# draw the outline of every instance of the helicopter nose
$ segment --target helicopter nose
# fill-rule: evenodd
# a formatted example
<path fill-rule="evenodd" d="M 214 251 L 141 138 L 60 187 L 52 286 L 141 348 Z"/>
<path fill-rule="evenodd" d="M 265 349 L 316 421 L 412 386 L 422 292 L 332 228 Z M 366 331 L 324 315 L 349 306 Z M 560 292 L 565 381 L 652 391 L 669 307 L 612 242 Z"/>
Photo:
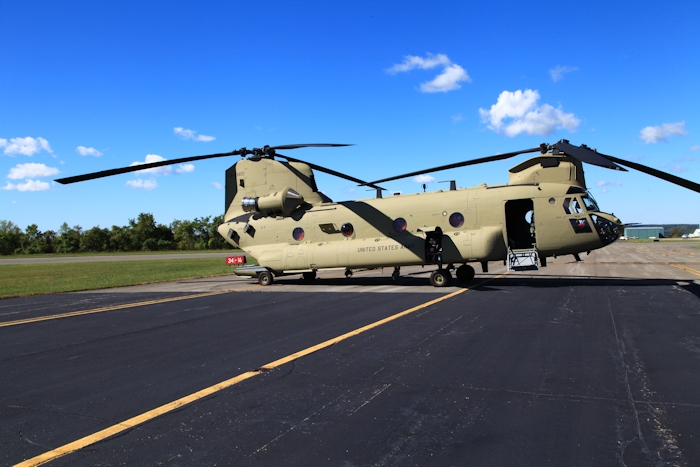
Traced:
<path fill-rule="evenodd" d="M 599 212 L 591 216 L 597 232 L 604 246 L 614 242 L 621 236 L 624 231 L 624 224 L 615 215 Z"/>

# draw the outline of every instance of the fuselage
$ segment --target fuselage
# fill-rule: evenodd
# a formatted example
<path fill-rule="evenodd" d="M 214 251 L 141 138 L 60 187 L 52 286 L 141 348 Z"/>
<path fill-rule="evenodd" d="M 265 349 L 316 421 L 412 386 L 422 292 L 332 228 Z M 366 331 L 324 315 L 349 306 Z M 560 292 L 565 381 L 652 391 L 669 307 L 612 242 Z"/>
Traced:
<path fill-rule="evenodd" d="M 486 186 L 334 203 L 330 202 L 300 207 L 290 215 L 263 215 L 259 213 L 242 213 L 221 225 L 218 230 L 226 240 L 255 257 L 260 265 L 278 273 L 334 268 L 368 268 L 426 264 L 436 262 L 430 248 L 440 247 L 440 261 L 446 264 L 505 260 L 509 250 L 536 248 L 541 257 L 579 253 L 602 247 L 617 239 L 614 227 L 621 222 L 613 216 L 600 212 L 584 189 L 568 183 L 546 183 Z"/>

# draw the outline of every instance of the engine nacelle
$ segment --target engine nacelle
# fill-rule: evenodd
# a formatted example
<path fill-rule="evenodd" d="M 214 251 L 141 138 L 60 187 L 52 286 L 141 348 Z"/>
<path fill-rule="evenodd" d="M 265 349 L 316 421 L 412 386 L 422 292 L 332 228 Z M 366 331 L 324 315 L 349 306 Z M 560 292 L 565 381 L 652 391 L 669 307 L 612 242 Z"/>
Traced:
<path fill-rule="evenodd" d="M 289 215 L 304 202 L 304 197 L 292 188 L 286 187 L 286 188 L 268 195 L 257 197 L 245 197 L 242 201 L 242 209 L 246 212 L 259 212 L 264 215 L 276 215 L 278 214 Z"/>

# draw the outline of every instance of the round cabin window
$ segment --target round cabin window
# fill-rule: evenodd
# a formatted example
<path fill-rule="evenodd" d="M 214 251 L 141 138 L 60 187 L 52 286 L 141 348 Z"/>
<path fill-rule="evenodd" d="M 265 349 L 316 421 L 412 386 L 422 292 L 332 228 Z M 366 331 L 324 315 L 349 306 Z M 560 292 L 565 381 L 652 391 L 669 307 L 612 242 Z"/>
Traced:
<path fill-rule="evenodd" d="M 350 223 L 344 223 L 341 227 L 341 232 L 345 237 L 349 237 L 353 235 L 354 231 L 353 225 Z"/>
<path fill-rule="evenodd" d="M 393 223 L 393 227 L 396 232 L 401 232 L 405 231 L 407 227 L 407 223 L 405 219 L 403 218 L 397 218 Z"/>
<path fill-rule="evenodd" d="M 456 228 L 461 227 L 464 223 L 464 216 L 460 213 L 456 212 L 452 214 L 451 213 L 449 220 L 451 226 Z"/>
<path fill-rule="evenodd" d="M 299 241 L 303 240 L 304 236 L 304 230 L 300 227 L 298 227 L 293 230 L 293 236 L 294 240 Z"/>

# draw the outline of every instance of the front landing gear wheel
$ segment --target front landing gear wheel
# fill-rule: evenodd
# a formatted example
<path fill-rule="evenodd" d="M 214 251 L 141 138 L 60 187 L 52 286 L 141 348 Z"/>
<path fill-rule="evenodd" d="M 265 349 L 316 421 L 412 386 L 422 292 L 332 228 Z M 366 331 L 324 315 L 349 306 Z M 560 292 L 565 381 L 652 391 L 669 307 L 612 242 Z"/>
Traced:
<path fill-rule="evenodd" d="M 258 281 L 261 286 L 267 286 L 272 284 L 273 282 L 273 277 L 274 277 L 272 273 L 268 271 L 265 271 L 258 274 Z"/>
<path fill-rule="evenodd" d="M 316 277 L 316 271 L 309 271 L 311 272 L 306 272 L 302 273 L 303 279 L 306 281 L 313 281 Z"/>
<path fill-rule="evenodd" d="M 457 268 L 456 273 L 457 279 L 461 282 L 467 282 L 473 279 L 475 275 L 475 271 L 473 267 L 465 264 Z"/>
<path fill-rule="evenodd" d="M 430 280 L 431 285 L 435 287 L 445 287 L 450 285 L 452 277 L 449 271 L 445 269 L 440 269 L 431 273 Z"/>

